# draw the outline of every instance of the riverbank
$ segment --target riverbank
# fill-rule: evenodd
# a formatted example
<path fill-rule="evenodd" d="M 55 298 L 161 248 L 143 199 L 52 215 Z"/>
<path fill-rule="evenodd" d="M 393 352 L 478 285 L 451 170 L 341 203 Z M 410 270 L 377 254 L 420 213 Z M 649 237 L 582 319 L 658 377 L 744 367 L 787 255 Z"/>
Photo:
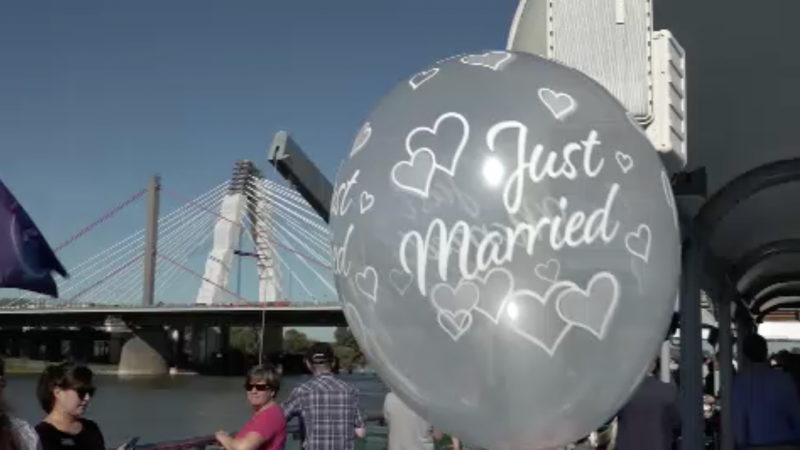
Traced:
<path fill-rule="evenodd" d="M 40 374 L 46 366 L 58 363 L 52 362 L 26 359 L 24 358 L 3 358 L 6 366 L 6 373 L 10 375 L 23 375 Z M 88 366 L 96 375 L 119 375 L 118 366 L 110 364 L 88 364 Z M 170 375 L 196 375 L 196 372 L 177 369 L 170 369 Z"/>
<path fill-rule="evenodd" d="M 26 374 L 39 374 L 43 371 L 45 367 L 56 362 L 52 362 L 26 359 L 27 358 L 3 358 L 5 362 L 7 374 L 25 375 Z M 117 365 L 91 364 L 87 365 L 94 373 L 106 375 L 117 374 Z"/>

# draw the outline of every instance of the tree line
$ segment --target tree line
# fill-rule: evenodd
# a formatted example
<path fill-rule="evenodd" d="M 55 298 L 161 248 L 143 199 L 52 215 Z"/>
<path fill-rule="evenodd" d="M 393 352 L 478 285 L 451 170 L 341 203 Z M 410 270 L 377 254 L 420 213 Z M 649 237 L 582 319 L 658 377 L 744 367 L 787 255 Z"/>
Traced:
<path fill-rule="evenodd" d="M 364 356 L 351 331 L 346 327 L 337 327 L 334 332 L 334 339 L 333 346 L 335 354 L 339 360 L 339 366 L 343 369 L 364 365 Z M 259 349 L 259 336 L 260 328 L 256 327 L 231 327 L 230 342 L 231 348 L 239 351 L 248 356 L 257 356 Z M 289 329 L 284 332 L 283 343 L 283 350 L 289 353 L 304 354 L 315 341 L 311 339 L 304 333 L 295 329 Z"/>

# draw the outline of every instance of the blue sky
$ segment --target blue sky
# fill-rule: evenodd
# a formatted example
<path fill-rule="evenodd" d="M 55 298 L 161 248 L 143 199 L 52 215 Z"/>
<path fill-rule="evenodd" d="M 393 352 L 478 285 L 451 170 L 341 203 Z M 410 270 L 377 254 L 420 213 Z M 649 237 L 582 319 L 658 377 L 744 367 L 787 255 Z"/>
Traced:
<path fill-rule="evenodd" d="M 54 246 L 144 186 L 150 173 L 160 172 L 165 188 L 188 197 L 198 196 L 229 178 L 235 159 L 251 159 L 265 169 L 266 147 L 275 132 L 288 129 L 331 180 L 368 110 L 391 86 L 437 60 L 458 53 L 504 47 L 517 0 L 307 0 L 277 1 L 143 0 L 122 2 L 105 0 L 33 1 L 0 0 L 0 147 L 0 178 L 10 187 Z M 60 255 L 68 269 L 144 226 L 144 202 L 138 202 L 69 247 Z M 198 282 L 187 275 L 180 280 L 180 289 L 167 301 L 189 302 L 197 291 Z M 243 296 L 253 296 L 255 282 L 243 276 Z M 162 214 L 180 205 L 173 198 L 162 198 Z M 202 272 L 203 253 L 195 266 Z"/>

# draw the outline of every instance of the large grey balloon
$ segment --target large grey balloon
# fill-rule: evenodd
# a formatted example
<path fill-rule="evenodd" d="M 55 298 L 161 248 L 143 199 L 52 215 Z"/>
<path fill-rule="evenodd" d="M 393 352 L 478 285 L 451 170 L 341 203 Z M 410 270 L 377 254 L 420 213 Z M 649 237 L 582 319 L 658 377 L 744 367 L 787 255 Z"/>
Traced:
<path fill-rule="evenodd" d="M 444 60 L 394 87 L 370 114 L 341 167 L 332 204 L 336 282 L 350 327 L 382 379 L 405 401 L 435 425 L 469 443 L 493 450 L 535 449 L 564 444 L 586 435 L 614 415 L 635 387 L 660 347 L 673 311 L 679 280 L 679 235 L 672 191 L 656 150 L 612 94 L 580 72 L 536 56 L 504 52 L 487 52 Z"/>

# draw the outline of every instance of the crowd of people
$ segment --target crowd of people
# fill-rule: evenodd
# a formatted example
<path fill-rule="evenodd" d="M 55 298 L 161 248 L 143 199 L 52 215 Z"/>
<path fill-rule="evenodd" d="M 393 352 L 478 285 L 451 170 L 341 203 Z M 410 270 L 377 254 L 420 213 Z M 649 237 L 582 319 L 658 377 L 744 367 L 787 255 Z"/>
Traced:
<path fill-rule="evenodd" d="M 282 404 L 276 400 L 281 387 L 280 372 L 269 366 L 256 366 L 249 371 L 243 386 L 254 415 L 235 435 L 219 430 L 215 436 L 220 447 L 226 450 L 283 450 L 287 441 L 287 423 L 296 418 L 300 423 L 303 450 L 354 450 L 356 439 L 366 437 L 366 420 L 360 409 L 358 390 L 334 374 L 335 359 L 332 347 L 324 342 L 311 345 L 306 362 L 314 376 L 294 389 Z M 720 405 L 731 408 L 737 449 L 800 449 L 800 355 L 781 353 L 769 358 L 767 343 L 760 335 L 750 335 L 743 343 L 743 352 L 748 362 L 734 377 L 732 405 Z M 83 416 L 95 392 L 92 371 L 87 367 L 69 363 L 48 366 L 40 376 L 36 394 L 45 418 L 34 426 L 13 416 L 2 402 L 2 392 L 6 387 L 5 367 L 0 359 L 0 450 L 106 450 L 103 433 L 96 423 Z M 614 448 L 621 450 L 666 450 L 674 448 L 680 437 L 681 422 L 677 405 L 678 390 L 675 384 L 657 379 L 658 367 L 654 363 L 649 373 L 615 418 Z M 384 400 L 383 418 L 388 428 L 388 450 L 433 450 L 444 436 L 410 408 L 391 391 Z M 599 447 L 596 440 L 586 438 L 571 448 Z M 468 446 L 451 436 L 447 444 L 455 450 L 464 450 Z M 132 450 L 129 443 L 118 450 Z"/>
<path fill-rule="evenodd" d="M 733 378 L 731 405 L 722 405 L 715 397 L 716 389 L 707 390 L 704 402 L 711 427 L 718 427 L 718 417 L 713 414 L 713 408 L 730 408 L 736 449 L 791 450 L 800 450 L 800 355 L 784 352 L 769 357 L 767 340 L 757 334 L 752 334 L 743 339 L 742 348 L 745 364 L 737 370 Z M 678 410 L 678 389 L 674 384 L 658 380 L 655 365 L 649 376 L 645 378 L 626 405 L 617 416 L 617 425 L 615 449 L 628 450 L 647 448 L 652 450 L 676 448 L 680 440 L 681 422 Z M 713 442 L 708 447 L 717 448 L 718 442 Z M 714 378 L 712 373 L 707 378 Z"/>
<path fill-rule="evenodd" d="M 360 409 L 358 391 L 334 374 L 335 359 L 332 347 L 326 343 L 317 343 L 311 346 L 306 362 L 313 375 L 310 380 L 295 388 L 281 405 L 276 400 L 281 385 L 279 372 L 271 366 L 256 366 L 249 371 L 243 387 L 253 412 L 251 419 L 234 435 L 219 430 L 215 436 L 220 447 L 226 450 L 283 450 L 287 439 L 287 423 L 296 417 L 301 423 L 304 450 L 353 450 L 355 439 L 366 437 L 365 421 Z M 106 446 L 102 431 L 97 423 L 83 416 L 95 392 L 92 371 L 87 367 L 70 363 L 47 366 L 41 375 L 37 387 L 36 395 L 44 414 L 44 419 L 34 426 L 12 415 L 4 404 L 0 403 L 0 450 L 105 450 Z M 0 401 L 7 382 L 4 365 L 0 359 Z M 132 450 L 133 443 L 122 445 L 118 450 Z"/>

